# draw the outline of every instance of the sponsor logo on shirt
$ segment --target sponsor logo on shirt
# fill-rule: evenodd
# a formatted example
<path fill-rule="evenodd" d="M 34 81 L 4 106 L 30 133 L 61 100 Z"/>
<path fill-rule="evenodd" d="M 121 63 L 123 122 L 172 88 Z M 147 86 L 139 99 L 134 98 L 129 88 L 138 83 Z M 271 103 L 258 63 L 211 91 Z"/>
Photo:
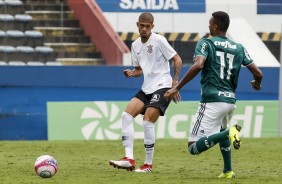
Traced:
<path fill-rule="evenodd" d="M 201 50 L 202 53 L 204 54 L 206 47 L 207 44 L 205 43 L 203 43 Z"/>
<path fill-rule="evenodd" d="M 229 98 L 235 98 L 235 94 L 231 92 L 225 92 L 219 91 L 218 94 L 218 96 L 223 96 Z"/>
<path fill-rule="evenodd" d="M 218 41 L 216 41 L 213 43 L 217 46 L 221 46 L 225 48 L 236 49 L 237 49 L 237 46 L 236 45 L 232 45 L 229 41 L 222 42 Z"/>
<path fill-rule="evenodd" d="M 147 48 L 148 48 L 147 52 L 150 54 L 152 54 L 153 50 L 153 45 L 148 45 Z"/>

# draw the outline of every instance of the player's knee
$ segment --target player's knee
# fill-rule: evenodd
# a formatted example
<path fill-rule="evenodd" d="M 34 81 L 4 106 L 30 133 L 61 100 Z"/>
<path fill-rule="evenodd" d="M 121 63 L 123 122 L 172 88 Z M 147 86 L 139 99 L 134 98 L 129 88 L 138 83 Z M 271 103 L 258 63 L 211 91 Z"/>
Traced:
<path fill-rule="evenodd" d="M 194 143 L 189 146 L 188 147 L 188 152 L 192 155 L 198 155 L 199 153 L 199 152 L 196 146 L 196 143 Z"/>
<path fill-rule="evenodd" d="M 126 112 L 123 112 L 122 114 L 122 118 L 123 122 L 132 122 L 134 118 L 133 117 L 133 116 Z"/>

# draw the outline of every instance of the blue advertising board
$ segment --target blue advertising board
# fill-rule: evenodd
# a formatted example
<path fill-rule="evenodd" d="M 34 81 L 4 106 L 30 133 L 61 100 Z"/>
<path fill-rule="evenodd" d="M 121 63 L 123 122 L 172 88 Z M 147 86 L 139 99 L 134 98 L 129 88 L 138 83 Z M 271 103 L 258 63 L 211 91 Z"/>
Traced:
<path fill-rule="evenodd" d="M 96 0 L 96 1 L 104 13 L 105 12 L 147 12 L 145 11 L 154 12 L 177 13 L 204 13 L 206 10 L 205 4 L 206 6 L 205 0 Z"/>
<path fill-rule="evenodd" d="M 257 0 L 257 14 L 282 14 L 282 0 Z"/>
<path fill-rule="evenodd" d="M 47 102 L 71 102 L 94 101 L 129 101 L 136 92 L 139 91 L 143 81 L 143 77 L 135 78 L 125 78 L 123 74 L 123 70 L 129 68 L 122 66 L 51 66 L 25 66 L 21 67 L 9 66 L 1 66 L 0 71 L 0 103 L 0 140 L 47 140 Z M 277 101 L 279 88 L 279 68 L 265 67 L 261 69 L 264 75 L 263 83 L 263 87 L 261 91 L 256 91 L 251 88 L 250 82 L 253 77 L 247 68 L 243 67 L 240 72 L 239 83 L 237 90 L 236 96 L 238 100 L 266 101 L 271 100 Z M 200 101 L 200 74 L 181 89 L 181 97 L 182 101 Z M 182 68 L 180 78 L 182 78 L 189 68 L 184 66 Z M 173 67 L 170 71 L 173 72 Z"/>

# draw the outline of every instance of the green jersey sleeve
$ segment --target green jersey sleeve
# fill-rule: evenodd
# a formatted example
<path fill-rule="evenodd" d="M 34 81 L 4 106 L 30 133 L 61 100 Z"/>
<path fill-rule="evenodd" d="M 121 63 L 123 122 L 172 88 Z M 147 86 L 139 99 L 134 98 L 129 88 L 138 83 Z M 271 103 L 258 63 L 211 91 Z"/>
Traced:
<path fill-rule="evenodd" d="M 202 55 L 200 56 L 204 56 L 206 59 L 208 55 L 208 40 L 204 38 L 200 39 L 202 40 L 199 40 L 196 46 L 194 54 L 194 59 L 193 57 L 194 61 L 196 57 Z"/>
<path fill-rule="evenodd" d="M 253 61 L 250 56 L 246 49 L 243 47 L 244 53 L 242 65 L 246 66 L 251 64 Z"/>

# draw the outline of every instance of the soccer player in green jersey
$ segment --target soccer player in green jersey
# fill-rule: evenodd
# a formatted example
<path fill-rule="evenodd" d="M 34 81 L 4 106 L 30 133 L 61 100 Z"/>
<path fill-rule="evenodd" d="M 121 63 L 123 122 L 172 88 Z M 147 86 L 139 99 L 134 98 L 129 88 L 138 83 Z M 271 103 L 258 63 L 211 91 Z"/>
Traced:
<path fill-rule="evenodd" d="M 239 133 L 241 129 L 240 125 L 235 125 L 228 129 L 228 124 L 236 107 L 236 100 L 235 91 L 237 86 L 240 69 L 242 65 L 246 66 L 253 75 L 253 79 L 251 82 L 252 87 L 256 90 L 261 90 L 262 73 L 250 57 L 247 51 L 242 45 L 231 40 L 226 37 L 226 33 L 229 26 L 229 15 L 221 11 L 213 13 L 209 21 L 209 28 L 212 38 L 202 38 L 196 45 L 194 57 L 194 63 L 181 80 L 178 85 L 167 91 L 164 96 L 168 100 L 182 88 L 187 83 L 191 80 L 201 71 L 201 100 L 196 115 L 196 119 L 193 123 L 190 130 L 188 145 L 189 152 L 193 155 L 197 155 L 219 143 L 220 149 L 223 159 L 224 165 L 223 172 L 218 178 L 234 178 L 235 175 L 232 169 L 231 158 L 231 142 L 235 149 L 240 149 L 240 144 Z"/>

